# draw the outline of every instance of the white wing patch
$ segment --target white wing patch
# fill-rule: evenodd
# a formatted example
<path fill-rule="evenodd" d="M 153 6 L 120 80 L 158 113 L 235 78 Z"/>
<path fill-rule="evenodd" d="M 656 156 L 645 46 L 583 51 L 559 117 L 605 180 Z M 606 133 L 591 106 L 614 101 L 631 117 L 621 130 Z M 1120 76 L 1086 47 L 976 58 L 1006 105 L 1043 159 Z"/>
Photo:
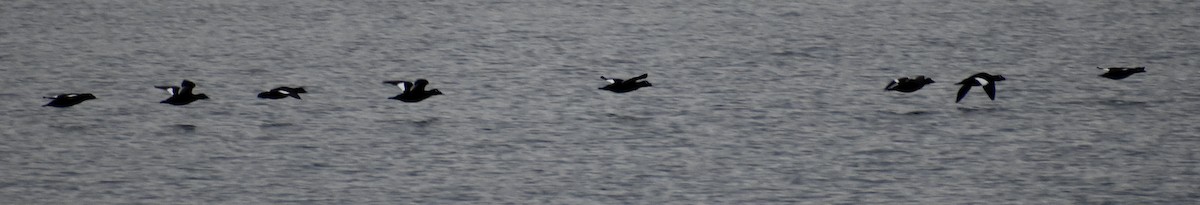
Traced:
<path fill-rule="evenodd" d="M 987 85 L 990 83 L 987 80 L 982 78 L 977 77 L 975 78 L 974 79 L 979 82 L 981 86 L 983 85 Z"/>
<path fill-rule="evenodd" d="M 278 90 L 279 93 L 286 94 L 291 94 L 287 91 L 283 90 Z"/>
<path fill-rule="evenodd" d="M 610 84 L 614 84 L 616 81 L 613 79 L 607 79 L 607 78 L 604 80 Z"/>
<path fill-rule="evenodd" d="M 397 83 L 396 86 L 400 88 L 403 91 L 409 90 L 408 89 L 405 84 L 407 83 L 402 82 L 401 83 Z"/>
<path fill-rule="evenodd" d="M 165 91 L 166 91 L 171 95 L 175 95 L 176 93 L 176 92 L 175 88 L 166 88 Z"/>

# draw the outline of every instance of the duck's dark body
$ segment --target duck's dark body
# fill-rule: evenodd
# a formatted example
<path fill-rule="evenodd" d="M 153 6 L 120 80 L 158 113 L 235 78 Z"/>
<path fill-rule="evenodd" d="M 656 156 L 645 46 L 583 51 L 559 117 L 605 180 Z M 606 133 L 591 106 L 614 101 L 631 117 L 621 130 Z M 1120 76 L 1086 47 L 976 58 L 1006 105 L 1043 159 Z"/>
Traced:
<path fill-rule="evenodd" d="M 277 87 L 279 88 L 272 89 L 266 92 L 259 93 L 257 97 L 267 99 L 280 99 L 284 98 L 291 97 L 298 99 L 303 99 L 299 95 L 299 93 L 307 93 L 303 87 L 294 88 L 286 87 Z"/>
<path fill-rule="evenodd" d="M 60 108 L 69 107 L 79 104 L 87 100 L 96 99 L 95 95 L 88 93 L 72 93 L 68 94 L 62 94 L 52 97 L 45 97 L 45 98 L 54 100 L 43 106 L 60 107 Z"/>
<path fill-rule="evenodd" d="M 437 89 L 425 90 L 425 88 L 429 82 L 424 79 L 418 79 L 414 82 L 400 81 L 385 81 L 382 83 L 394 85 L 400 87 L 403 91 L 398 95 L 388 98 L 410 103 L 420 102 L 435 95 L 440 95 L 444 94 Z"/>
<path fill-rule="evenodd" d="M 209 99 L 207 95 L 203 94 L 193 94 L 193 90 L 196 86 L 196 84 L 188 80 L 184 80 L 181 84 L 181 87 L 171 86 L 154 86 L 157 88 L 165 90 L 172 95 L 169 98 L 160 102 L 161 103 L 169 104 L 174 105 L 184 105 L 189 104 L 195 101 L 203 99 Z"/>
<path fill-rule="evenodd" d="M 644 74 L 627 80 L 612 78 L 607 78 L 601 75 L 601 78 L 610 82 L 611 83 L 598 89 L 606 90 L 618 93 L 622 93 L 629 92 L 636 90 L 643 87 L 650 87 L 653 85 L 646 81 L 638 81 L 644 79 L 648 77 L 648 74 Z"/>
<path fill-rule="evenodd" d="M 1118 80 L 1126 78 L 1134 74 L 1139 73 L 1146 72 L 1144 67 L 1136 67 L 1132 68 L 1124 67 L 1116 67 L 1104 68 L 1096 67 L 1100 69 L 1107 71 L 1099 76 L 1111 79 Z"/>
<path fill-rule="evenodd" d="M 995 100 L 995 94 L 996 90 L 995 85 L 997 81 L 1001 81 L 1006 80 L 1003 76 L 999 75 L 993 75 L 986 73 L 978 73 L 967 78 L 956 84 L 957 85 L 962 85 L 958 92 L 955 103 L 957 103 L 963 99 L 973 86 L 981 86 L 991 100 Z"/>
<path fill-rule="evenodd" d="M 885 91 L 896 91 L 908 93 L 917 91 L 925 86 L 925 85 L 934 83 L 933 80 L 924 76 L 916 76 L 913 78 L 904 77 L 894 80 L 885 87 Z"/>

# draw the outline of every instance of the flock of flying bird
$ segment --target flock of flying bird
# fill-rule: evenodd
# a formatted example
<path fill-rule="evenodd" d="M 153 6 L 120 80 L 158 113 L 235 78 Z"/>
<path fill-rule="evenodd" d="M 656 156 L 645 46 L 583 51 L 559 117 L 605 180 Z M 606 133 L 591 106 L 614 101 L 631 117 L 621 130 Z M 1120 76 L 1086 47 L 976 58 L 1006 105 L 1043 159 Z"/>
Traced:
<path fill-rule="evenodd" d="M 395 96 L 388 98 L 408 103 L 419 102 L 436 95 L 444 94 L 437 89 L 428 90 L 424 89 L 430 82 L 424 79 L 418 79 L 414 82 L 404 81 L 384 81 L 383 83 L 399 87 L 403 91 Z M 155 88 L 167 91 L 171 96 L 159 103 L 175 105 L 186 105 L 199 100 L 210 99 L 206 94 L 195 94 L 193 91 L 196 85 L 193 81 L 183 80 L 180 86 L 155 86 Z M 640 88 L 653 86 L 648 82 L 643 80 L 648 77 L 647 73 L 633 78 L 625 79 L 608 78 L 601 75 L 601 79 L 606 80 L 609 84 L 598 89 L 621 93 L 630 92 Z M 81 103 L 87 100 L 97 99 L 95 95 L 88 93 L 69 93 L 45 98 L 53 100 L 42 106 L 61 107 L 70 107 Z M 258 94 L 257 98 L 270 99 L 281 99 L 290 97 L 298 99 L 302 99 L 299 94 L 308 92 L 302 87 L 279 87 Z"/>
<path fill-rule="evenodd" d="M 395 96 L 388 98 L 408 103 L 415 103 L 443 93 L 437 89 L 428 90 L 424 89 L 430 83 L 424 79 L 418 79 L 414 82 L 402 81 L 384 81 L 383 83 L 399 87 L 403 91 Z M 995 100 L 996 82 L 1006 80 L 1003 76 L 984 73 L 977 73 L 955 84 L 960 86 L 955 102 L 957 103 L 963 99 L 972 87 L 978 86 L 982 88 L 991 100 Z M 167 92 L 172 95 L 161 103 L 176 105 L 186 105 L 198 100 L 209 99 L 207 95 L 192 93 L 197 84 L 185 79 L 180 86 L 154 86 Z M 651 83 L 644 81 L 649 74 L 643 74 L 632 78 L 626 79 L 608 78 L 601 75 L 601 79 L 606 80 L 609 84 L 598 89 L 619 93 L 624 93 L 633 91 L 643 87 L 652 87 Z M 885 87 L 885 91 L 896 91 L 908 93 L 917 91 L 926 85 L 934 83 L 932 79 L 922 76 L 916 76 L 911 78 L 905 77 L 894 80 Z M 69 107 L 87 100 L 96 99 L 95 95 L 88 93 L 70 93 L 45 98 L 53 100 L 44 106 L 59 107 Z M 269 99 L 281 99 L 290 97 L 300 99 L 299 93 L 307 93 L 303 87 L 279 87 L 258 94 L 258 98 Z M 1099 76 L 1119 81 L 1136 73 L 1146 72 L 1144 67 L 1116 67 L 1104 68 L 1096 67 L 1106 72 Z"/>
<path fill-rule="evenodd" d="M 986 73 L 977 73 L 955 84 L 956 85 L 962 85 L 957 94 L 955 102 L 957 103 L 963 99 L 972 87 L 979 86 L 983 88 L 985 92 L 991 100 L 995 100 L 996 82 L 1006 80 L 1002 75 L 993 75 Z M 926 85 L 934 83 L 933 80 L 924 76 L 916 76 L 911 78 L 905 77 L 894 80 L 885 87 L 885 91 L 891 90 L 908 93 L 917 91 Z M 1111 79 L 1118 80 L 1126 78 L 1134 74 L 1145 72 L 1145 67 L 1116 67 L 1104 68 L 1096 67 L 1106 72 L 1099 76 Z"/>

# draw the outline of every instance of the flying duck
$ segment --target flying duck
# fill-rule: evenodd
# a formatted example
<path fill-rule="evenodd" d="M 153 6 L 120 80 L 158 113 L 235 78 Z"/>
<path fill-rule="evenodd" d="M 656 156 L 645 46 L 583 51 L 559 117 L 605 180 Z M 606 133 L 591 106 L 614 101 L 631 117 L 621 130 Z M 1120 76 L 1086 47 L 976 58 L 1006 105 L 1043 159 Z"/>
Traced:
<path fill-rule="evenodd" d="M 303 87 L 292 88 L 290 87 L 277 87 L 279 88 L 272 89 L 266 92 L 259 93 L 257 97 L 265 99 L 280 99 L 284 98 L 291 97 L 298 99 L 303 99 L 299 95 L 299 93 L 307 93 Z"/>
<path fill-rule="evenodd" d="M 421 101 L 435 95 L 440 95 L 444 94 L 437 89 L 429 90 L 425 90 L 426 85 L 428 85 L 428 81 L 424 79 L 418 79 L 414 82 L 402 81 L 385 81 L 382 83 L 396 86 L 402 89 L 402 93 L 387 99 L 392 99 L 399 100 L 403 102 L 413 103 Z"/>
<path fill-rule="evenodd" d="M 1006 79 L 1000 75 L 993 75 L 986 73 L 978 73 L 971 76 L 956 84 L 957 85 L 962 85 L 958 92 L 957 97 L 955 102 L 957 103 L 963 99 L 973 86 L 981 86 L 992 101 L 995 97 L 995 83 L 998 81 L 1002 81 Z"/>
<path fill-rule="evenodd" d="M 631 78 L 627 80 L 612 78 L 608 78 L 601 75 L 601 79 L 605 80 L 610 83 L 603 87 L 601 87 L 598 89 L 611 91 L 617 93 L 621 93 L 630 92 L 638 89 L 642 87 L 650 87 L 653 85 L 646 81 L 638 81 L 644 79 L 648 77 L 648 74 L 642 74 L 642 75 Z"/>
<path fill-rule="evenodd" d="M 920 89 L 924 86 L 928 84 L 934 83 L 935 82 L 931 79 L 921 75 L 918 75 L 913 78 L 905 77 L 899 78 L 894 80 L 885 87 L 885 91 L 893 90 L 896 91 L 908 93 L 916 91 Z"/>
<path fill-rule="evenodd" d="M 1132 68 L 1124 67 L 1114 67 L 1106 68 L 1096 67 L 1106 72 L 1099 76 L 1115 80 L 1118 80 L 1126 78 L 1136 73 L 1146 72 L 1144 67 L 1136 67 Z"/>
<path fill-rule="evenodd" d="M 159 102 L 174 105 L 185 105 L 200 99 L 209 99 L 207 95 L 203 94 L 193 94 L 193 90 L 196 86 L 196 84 L 192 82 L 187 80 L 182 80 L 181 87 L 173 86 L 155 86 L 155 88 L 163 89 L 168 92 L 172 96 L 167 99 Z"/>
<path fill-rule="evenodd" d="M 42 106 L 60 107 L 61 108 L 70 107 L 74 105 L 79 104 L 86 100 L 97 99 L 93 94 L 87 93 L 72 93 L 68 94 L 61 94 L 56 96 L 48 97 L 43 97 L 47 99 L 52 99 L 52 101 L 47 104 Z"/>

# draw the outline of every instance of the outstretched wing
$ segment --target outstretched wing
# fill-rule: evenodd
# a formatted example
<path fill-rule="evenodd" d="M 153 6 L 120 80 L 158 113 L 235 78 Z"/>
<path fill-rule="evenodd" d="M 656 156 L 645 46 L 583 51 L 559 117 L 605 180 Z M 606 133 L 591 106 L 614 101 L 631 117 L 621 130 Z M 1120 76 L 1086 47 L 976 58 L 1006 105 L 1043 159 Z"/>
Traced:
<path fill-rule="evenodd" d="M 601 78 L 610 84 L 617 84 L 622 82 L 625 81 L 621 79 L 609 78 L 602 76 L 601 77 Z"/>
<path fill-rule="evenodd" d="M 307 91 L 303 88 L 305 87 L 298 87 L 297 88 L 293 88 L 289 89 L 296 93 L 307 93 Z"/>
<path fill-rule="evenodd" d="M 192 94 L 193 89 L 197 86 L 194 82 L 187 80 L 183 80 L 181 84 L 181 88 L 177 89 L 176 93 L 178 93 L 188 95 Z"/>
<path fill-rule="evenodd" d="M 982 86 L 988 96 L 991 100 L 994 100 L 995 96 L 995 85 L 994 83 L 990 83 L 983 86 Z"/>
<path fill-rule="evenodd" d="M 957 103 L 963 99 L 970 90 L 970 89 L 972 86 L 967 84 L 963 84 L 961 88 L 959 90 L 957 94 L 956 100 L 955 102 Z"/>
<path fill-rule="evenodd" d="M 155 88 L 162 89 L 166 91 L 171 95 L 177 95 L 181 89 L 180 87 L 176 86 L 155 86 Z"/>
<path fill-rule="evenodd" d="M 299 95 L 299 93 L 303 93 L 305 92 L 302 88 L 298 89 L 296 89 L 285 87 L 279 87 L 281 88 L 272 89 L 271 92 L 275 92 L 279 93 L 298 99 L 302 99 Z"/>
<path fill-rule="evenodd" d="M 51 96 L 46 96 L 42 98 L 49 99 L 55 99 L 62 98 L 67 96 L 67 94 L 59 94 L 61 95 Z"/>
<path fill-rule="evenodd" d="M 404 91 L 408 91 L 413 87 L 413 83 L 406 81 L 385 81 L 382 83 L 389 84 L 396 86 L 400 88 Z"/>
<path fill-rule="evenodd" d="M 890 90 L 894 90 L 897 85 L 900 81 L 900 79 L 896 79 L 892 81 L 886 86 L 885 87 L 885 91 Z"/>
<path fill-rule="evenodd" d="M 276 89 L 271 89 L 269 92 L 279 93 L 287 95 L 291 94 L 292 93 L 287 90 L 289 89 L 279 88 L 274 88 Z"/>
<path fill-rule="evenodd" d="M 628 79 L 630 81 L 634 81 L 646 79 L 648 76 L 648 74 L 644 74 Z"/>

